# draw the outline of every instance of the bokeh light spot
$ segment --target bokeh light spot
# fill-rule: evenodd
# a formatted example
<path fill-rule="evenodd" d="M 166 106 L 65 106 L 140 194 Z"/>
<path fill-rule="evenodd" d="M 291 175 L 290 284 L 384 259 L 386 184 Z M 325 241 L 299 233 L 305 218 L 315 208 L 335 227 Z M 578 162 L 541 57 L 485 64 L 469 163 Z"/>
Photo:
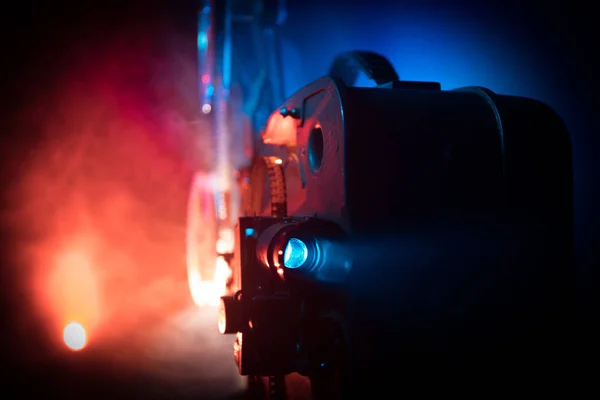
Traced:
<path fill-rule="evenodd" d="M 76 351 L 80 350 L 84 348 L 86 344 L 87 338 L 86 332 L 83 326 L 77 322 L 71 322 L 65 326 L 63 334 L 64 341 L 67 346 L 72 350 Z"/>

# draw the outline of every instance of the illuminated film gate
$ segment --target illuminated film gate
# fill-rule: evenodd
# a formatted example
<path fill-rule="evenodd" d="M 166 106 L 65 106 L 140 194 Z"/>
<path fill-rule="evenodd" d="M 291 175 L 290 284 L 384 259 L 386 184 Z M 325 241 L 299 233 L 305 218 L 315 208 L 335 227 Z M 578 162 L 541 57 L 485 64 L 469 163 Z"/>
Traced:
<path fill-rule="evenodd" d="M 314 399 L 348 398 L 364 387 L 394 385 L 399 379 L 408 387 L 414 377 L 433 376 L 443 370 L 474 371 L 490 363 L 518 365 L 551 364 L 567 348 L 568 339 L 557 326 L 567 324 L 573 312 L 573 238 L 571 149 L 569 135 L 560 118 L 547 106 L 535 100 L 496 94 L 480 86 L 443 91 L 438 83 L 402 81 L 384 56 L 362 50 L 337 55 L 328 74 L 283 100 L 279 28 L 285 14 L 283 1 L 234 1 L 205 3 L 200 9 L 198 42 L 201 108 L 213 125 L 216 156 L 213 172 L 198 173 L 191 190 L 188 219 L 188 273 L 191 291 L 197 303 L 220 301 L 218 327 L 223 334 L 235 334 L 234 357 L 240 373 L 253 379 L 268 378 L 270 399 L 286 396 L 284 376 L 294 371 L 309 378 Z M 256 65 L 236 63 L 236 56 L 254 49 Z M 376 84 L 371 88 L 354 87 L 359 73 L 363 73 Z M 245 80 L 242 74 L 253 74 L 254 78 Z"/>

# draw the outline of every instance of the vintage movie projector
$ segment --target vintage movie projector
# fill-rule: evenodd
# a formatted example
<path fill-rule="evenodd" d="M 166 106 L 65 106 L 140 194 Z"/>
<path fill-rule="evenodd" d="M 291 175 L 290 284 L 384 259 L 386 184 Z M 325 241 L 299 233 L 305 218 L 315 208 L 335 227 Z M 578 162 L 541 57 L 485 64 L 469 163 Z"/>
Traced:
<path fill-rule="evenodd" d="M 237 226 L 231 295 L 222 297 L 219 315 L 220 332 L 236 335 L 234 353 L 241 375 L 271 377 L 273 387 L 283 383 L 282 377 L 293 372 L 309 377 L 314 398 L 348 398 L 365 387 L 385 387 L 398 393 L 419 381 L 435 382 L 439 376 L 474 373 L 507 364 L 512 369 L 555 365 L 570 347 L 568 331 L 574 303 L 571 139 L 562 121 L 550 107 L 531 99 L 499 95 L 479 86 L 443 91 L 438 83 L 401 81 L 386 58 L 374 53 L 357 51 L 338 55 L 328 75 L 303 87 L 272 113 L 261 138 L 269 150 L 255 157 L 251 167 L 240 170 L 241 215 Z M 376 87 L 353 87 L 359 72 L 376 82 Z"/>

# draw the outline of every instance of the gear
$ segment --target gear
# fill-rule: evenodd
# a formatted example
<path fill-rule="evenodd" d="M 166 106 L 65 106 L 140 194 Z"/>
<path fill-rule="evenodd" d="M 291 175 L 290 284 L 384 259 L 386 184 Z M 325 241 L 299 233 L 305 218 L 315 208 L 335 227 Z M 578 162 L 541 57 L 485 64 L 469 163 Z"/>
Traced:
<path fill-rule="evenodd" d="M 287 198 L 285 176 L 282 160 L 276 157 L 270 156 L 265 157 L 256 157 L 247 176 L 248 182 L 246 182 L 247 186 L 244 191 L 247 197 L 244 210 L 247 215 L 264 215 L 268 214 L 273 217 L 282 218 L 287 216 Z M 268 188 L 265 187 L 268 180 Z"/>

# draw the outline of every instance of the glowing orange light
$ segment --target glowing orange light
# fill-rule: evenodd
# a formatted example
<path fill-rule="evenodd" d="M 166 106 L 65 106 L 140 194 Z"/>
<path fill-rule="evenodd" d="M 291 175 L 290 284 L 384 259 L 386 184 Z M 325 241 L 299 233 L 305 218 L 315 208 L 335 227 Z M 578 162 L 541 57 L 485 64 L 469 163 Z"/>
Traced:
<path fill-rule="evenodd" d="M 193 300 L 197 306 L 217 306 L 220 302 L 220 297 L 226 294 L 228 281 L 231 276 L 232 272 L 226 260 L 217 254 L 231 253 L 235 246 L 235 237 L 233 229 L 223 225 L 216 233 L 217 213 L 221 220 L 228 219 L 227 209 L 215 210 L 212 195 L 216 185 L 214 177 L 200 173 L 195 177 L 188 204 L 187 246 L 188 250 L 187 258 L 188 274 L 188 283 Z"/>
<path fill-rule="evenodd" d="M 85 347 L 87 340 L 87 335 L 85 330 L 83 326 L 77 322 L 71 322 L 65 326 L 63 333 L 63 338 L 66 345 L 72 350 L 77 351 L 82 349 Z"/>
<path fill-rule="evenodd" d="M 219 256 L 216 260 L 216 268 L 214 278 L 213 280 L 202 280 L 199 274 L 197 276 L 193 275 L 188 277 L 188 281 L 194 302 L 200 306 L 208 305 L 213 306 L 219 305 L 220 297 L 226 294 L 226 286 L 228 278 L 231 276 L 231 271 L 228 264 L 223 257 Z"/>
<path fill-rule="evenodd" d="M 98 281 L 93 260 L 93 240 L 81 231 L 80 234 L 69 238 L 60 246 L 50 248 L 54 255 L 46 258 L 45 264 L 50 267 L 46 274 L 40 276 L 39 284 L 43 284 L 44 294 L 40 299 L 44 305 L 44 311 L 53 318 L 56 324 L 56 331 L 58 338 L 62 329 L 62 339 L 67 346 L 75 350 L 79 350 L 79 345 L 84 346 L 89 336 L 88 330 L 94 330 L 100 318 L 100 301 Z M 82 332 L 83 330 L 83 345 L 81 342 Z"/>
<path fill-rule="evenodd" d="M 297 120 L 289 117 L 287 119 L 278 113 L 276 113 L 269 118 L 266 129 L 262 136 L 264 144 L 281 145 L 292 147 L 296 145 Z"/>

